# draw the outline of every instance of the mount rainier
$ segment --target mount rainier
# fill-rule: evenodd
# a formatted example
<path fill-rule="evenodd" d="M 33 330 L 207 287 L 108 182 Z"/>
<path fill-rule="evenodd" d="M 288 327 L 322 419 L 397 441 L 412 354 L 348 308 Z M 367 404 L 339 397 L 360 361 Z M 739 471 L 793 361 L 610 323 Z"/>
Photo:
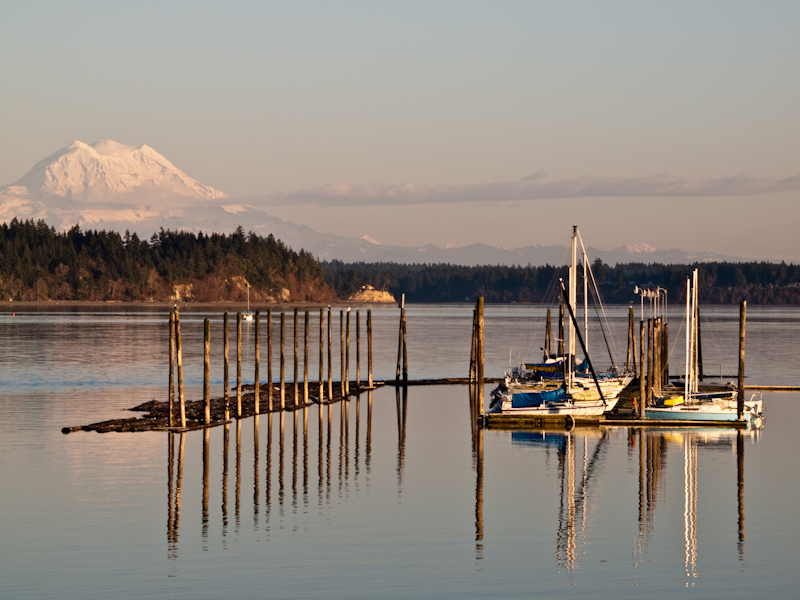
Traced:
<path fill-rule="evenodd" d="M 463 247 L 444 247 L 433 245 L 414 247 L 380 245 L 368 236 L 353 238 L 320 232 L 269 214 L 251 205 L 234 202 L 224 193 L 193 179 L 148 145 L 126 145 L 106 139 L 89 145 L 78 140 L 43 159 L 15 183 L 0 188 L 0 223 L 16 218 L 42 220 L 62 231 L 78 224 L 82 229 L 131 230 L 146 238 L 162 227 L 166 229 L 230 233 L 238 226 L 262 235 L 272 234 L 296 250 L 303 248 L 323 260 L 339 259 L 348 262 L 367 262 L 434 263 L 443 262 L 468 265 L 492 264 L 521 265 L 562 264 L 568 259 L 565 246 L 534 246 L 512 249 L 480 244 Z M 644 262 L 681 263 L 712 260 L 742 260 L 711 253 L 689 253 L 678 250 L 661 250 L 642 244 L 603 251 L 588 248 L 589 254 L 609 264 L 620 262 Z"/>

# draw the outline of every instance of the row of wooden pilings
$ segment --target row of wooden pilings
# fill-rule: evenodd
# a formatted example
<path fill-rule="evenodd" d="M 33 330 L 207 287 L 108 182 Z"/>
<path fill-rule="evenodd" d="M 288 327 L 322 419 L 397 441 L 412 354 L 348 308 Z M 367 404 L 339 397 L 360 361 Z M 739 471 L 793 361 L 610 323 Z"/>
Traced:
<path fill-rule="evenodd" d="M 639 395 L 634 407 L 636 416 L 642 420 L 645 416 L 645 407 L 653 404 L 654 395 L 661 394 L 663 386 L 669 385 L 669 325 L 660 317 L 639 321 L 639 353 L 637 361 L 633 308 L 629 307 L 628 344 L 626 370 L 639 376 Z M 744 383 L 746 308 L 746 301 L 742 301 L 740 305 L 739 334 L 739 357 L 737 381 L 737 410 L 739 418 L 743 415 L 745 394 Z M 702 345 L 698 327 L 696 343 L 696 360 L 699 381 L 703 381 L 702 358 Z M 699 320 L 699 312 L 696 316 Z"/>
<path fill-rule="evenodd" d="M 186 413 L 184 392 L 182 347 L 179 310 L 170 311 L 169 326 L 169 427 L 175 427 L 175 370 L 177 366 L 177 396 L 179 407 L 180 428 L 186 428 Z M 320 334 L 318 391 L 320 404 L 325 400 L 327 386 L 327 399 L 333 401 L 332 344 L 332 312 L 328 307 L 327 322 L 327 382 L 324 375 L 325 308 L 319 311 L 319 330 Z M 340 312 L 341 399 L 350 396 L 350 347 L 351 313 L 348 308 Z M 204 322 L 204 377 L 203 392 L 205 425 L 211 424 L 210 371 L 210 319 L 206 318 Z M 236 314 L 236 417 L 242 417 L 242 313 Z M 229 343 L 229 314 L 226 310 L 223 316 L 224 387 L 225 421 L 230 420 Z M 281 411 L 286 409 L 286 376 L 285 369 L 286 313 L 280 312 L 280 361 L 278 405 Z M 267 400 L 269 413 L 274 410 L 272 361 L 272 309 L 266 309 L 267 346 Z M 255 332 L 254 413 L 260 414 L 260 335 L 261 313 L 256 311 L 254 319 Z M 310 312 L 304 311 L 304 354 L 302 388 L 303 404 L 309 404 L 309 334 Z M 299 317 L 298 309 L 294 309 L 294 350 L 293 393 L 294 405 L 297 406 L 300 398 L 298 331 Z M 367 389 L 373 389 L 372 317 L 369 309 L 366 317 L 368 366 Z M 356 387 L 363 390 L 360 368 L 360 311 L 356 311 Z M 403 375 L 407 380 L 407 363 L 405 347 L 405 310 L 401 310 L 401 344 L 403 351 Z M 400 368 L 400 359 L 398 355 L 398 373 Z"/>

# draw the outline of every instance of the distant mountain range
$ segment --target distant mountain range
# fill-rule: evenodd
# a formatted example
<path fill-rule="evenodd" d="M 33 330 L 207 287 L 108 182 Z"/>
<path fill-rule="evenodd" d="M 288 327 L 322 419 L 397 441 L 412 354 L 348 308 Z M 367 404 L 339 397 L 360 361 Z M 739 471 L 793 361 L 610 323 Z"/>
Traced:
<path fill-rule="evenodd" d="M 0 188 L 0 222 L 18 219 L 42 219 L 58 229 L 67 229 L 77 224 L 84 229 L 129 230 L 147 238 L 160 228 L 212 232 L 232 232 L 238 225 L 262 235 L 272 234 L 296 250 L 303 248 L 323 260 L 339 260 L 347 262 L 448 263 L 462 265 L 526 265 L 563 264 L 569 261 L 566 246 L 529 246 L 511 249 L 481 244 L 458 247 L 429 245 L 414 247 L 381 245 L 368 238 L 355 238 L 323 233 L 269 214 L 250 205 L 236 203 L 225 194 L 190 177 L 153 149 L 145 145 L 132 146 L 106 140 L 88 144 L 77 141 L 42 160 L 17 182 Z M 697 261 L 743 261 L 749 259 L 707 252 L 691 253 L 677 249 L 661 250 L 642 245 L 605 250 L 586 248 L 591 260 L 599 258 L 608 264 L 634 262 L 657 263 L 689 263 Z"/>

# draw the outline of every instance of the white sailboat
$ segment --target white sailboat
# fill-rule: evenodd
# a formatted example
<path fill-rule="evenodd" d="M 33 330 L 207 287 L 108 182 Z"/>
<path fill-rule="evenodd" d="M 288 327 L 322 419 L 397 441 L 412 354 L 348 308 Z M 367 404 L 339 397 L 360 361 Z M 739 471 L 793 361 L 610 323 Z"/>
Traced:
<path fill-rule="evenodd" d="M 591 378 L 576 377 L 574 370 L 576 351 L 576 340 L 580 341 L 588 360 L 588 356 L 583 339 L 574 324 L 577 299 L 577 247 L 578 233 L 577 226 L 574 226 L 571 241 L 571 262 L 569 270 L 569 291 L 567 300 L 570 318 L 566 360 L 569 367 L 566 371 L 564 383 L 554 390 L 552 384 L 537 387 L 536 383 L 507 381 L 506 390 L 499 393 L 489 412 L 512 415 L 568 415 L 585 417 L 598 416 L 615 408 L 621 388 L 616 382 L 611 386 L 607 381 L 605 388 L 588 362 L 592 374 Z M 562 293 L 567 294 L 562 281 Z M 584 250 L 584 265 L 586 259 Z"/>
<path fill-rule="evenodd" d="M 706 393 L 699 392 L 697 373 L 698 369 L 697 342 L 697 318 L 698 272 L 695 268 L 691 280 L 687 279 L 687 295 L 686 318 L 687 325 L 685 377 L 683 395 L 675 395 L 657 400 L 657 405 L 645 408 L 645 415 L 647 419 L 706 421 L 738 421 L 737 392 L 732 390 L 722 392 Z M 741 420 L 747 421 L 754 425 L 760 425 L 762 420 L 763 404 L 761 399 L 754 394 L 749 401 L 744 401 L 744 408 Z"/>
<path fill-rule="evenodd" d="M 254 316 L 250 311 L 249 294 L 249 290 L 250 286 L 248 281 L 247 284 L 247 312 L 241 316 L 244 321 L 252 321 L 254 320 Z"/>

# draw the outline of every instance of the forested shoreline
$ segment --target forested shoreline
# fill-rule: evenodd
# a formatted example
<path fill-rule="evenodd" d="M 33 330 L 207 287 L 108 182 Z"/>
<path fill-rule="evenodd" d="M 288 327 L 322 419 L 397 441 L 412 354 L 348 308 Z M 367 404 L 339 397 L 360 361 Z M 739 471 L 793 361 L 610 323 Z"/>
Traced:
<path fill-rule="evenodd" d="M 327 284 L 319 263 L 312 255 L 302 250 L 296 252 L 271 235 L 264 237 L 238 229 L 230 235 L 181 232 L 162 229 L 148 240 L 141 240 L 136 234 L 85 230 L 76 226 L 65 232 L 57 232 L 43 221 L 13 221 L 0 225 L 0 299 L 19 301 L 67 300 L 76 301 L 163 301 L 178 300 L 200 302 L 246 300 L 249 283 L 251 301 L 330 301 L 336 296 Z"/>
<path fill-rule="evenodd" d="M 469 302 L 480 296 L 493 303 L 557 303 L 559 299 L 559 278 L 567 278 L 566 266 L 465 266 L 446 264 L 347 263 L 336 260 L 321 262 L 305 250 L 295 251 L 271 235 L 264 237 L 238 229 L 230 235 L 183 232 L 162 229 L 144 241 L 135 234 L 86 230 L 75 227 L 62 233 L 42 222 L 13 220 L 0 226 L 0 301 L 185 301 L 196 302 L 245 301 L 249 283 L 252 302 L 292 301 L 329 302 L 347 298 L 367 285 L 392 293 L 397 298 L 404 293 L 408 302 Z M 744 300 L 756 305 L 800 305 L 800 265 L 768 262 L 675 264 L 669 265 L 634 263 L 609 266 L 598 259 L 591 265 L 603 302 L 621 304 L 639 301 L 633 287 L 666 289 L 669 303 L 681 302 L 685 295 L 685 280 L 695 266 L 699 267 L 701 301 L 706 304 L 734 304 Z"/>
<path fill-rule="evenodd" d="M 377 289 L 389 291 L 397 297 L 404 292 L 408 302 L 452 302 L 471 301 L 482 295 L 489 303 L 559 303 L 559 278 L 567 279 L 567 266 L 466 266 L 443 264 L 353 263 L 330 261 L 321 263 L 327 281 L 340 297 L 347 297 L 362 285 L 369 284 Z M 710 262 L 693 265 L 679 264 L 668 265 L 635 263 L 608 266 L 598 259 L 591 266 L 603 301 L 612 304 L 639 302 L 633 288 L 664 288 L 670 303 L 685 301 L 686 279 L 696 266 L 699 270 L 701 301 L 706 304 L 735 304 L 743 300 L 759 305 L 800 305 L 800 266 L 785 263 L 752 262 L 742 263 Z"/>

